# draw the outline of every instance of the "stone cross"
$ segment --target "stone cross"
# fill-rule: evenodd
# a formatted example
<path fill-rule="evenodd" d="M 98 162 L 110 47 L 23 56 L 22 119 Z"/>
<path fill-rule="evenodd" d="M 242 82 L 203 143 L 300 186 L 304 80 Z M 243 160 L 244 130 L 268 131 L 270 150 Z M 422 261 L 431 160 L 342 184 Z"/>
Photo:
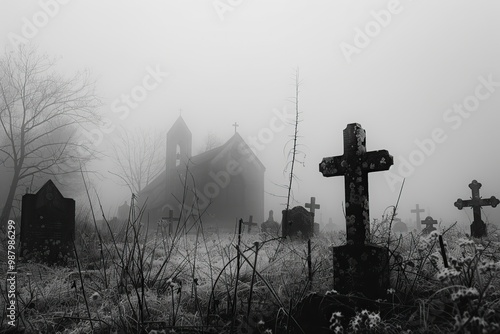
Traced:
<path fill-rule="evenodd" d="M 252 226 L 257 226 L 257 223 L 253 222 L 253 217 L 251 214 L 249 217 L 249 221 L 247 222 L 242 222 L 243 225 L 247 225 L 248 227 L 247 231 L 250 235 L 251 231 Z"/>
<path fill-rule="evenodd" d="M 421 224 L 426 225 L 426 226 L 422 232 L 424 233 L 422 234 L 428 234 L 437 229 L 432 225 L 436 225 L 438 224 L 437 220 L 434 220 L 431 216 L 427 216 L 426 219 L 421 221 Z"/>
<path fill-rule="evenodd" d="M 236 122 L 233 124 L 232 125 L 235 129 L 235 134 L 237 131 L 237 127 L 239 127 L 238 123 Z"/>
<path fill-rule="evenodd" d="M 340 176 L 344 175 L 345 187 L 345 204 L 347 232 L 347 243 L 351 244 L 364 245 L 369 236 L 370 230 L 368 190 L 368 173 L 372 172 L 388 170 L 393 163 L 393 157 L 385 150 L 366 152 L 366 136 L 365 131 L 358 123 L 352 123 L 347 125 L 343 132 L 344 138 L 344 155 L 325 158 L 324 157 L 318 168 L 324 177 Z"/>
<path fill-rule="evenodd" d="M 305 208 L 309 208 L 310 213 L 312 213 L 312 221 L 313 225 L 312 228 L 313 232 L 317 234 L 319 231 L 319 224 L 318 227 L 318 231 L 315 231 L 314 224 L 315 209 L 320 209 L 320 205 L 318 204 L 316 204 L 316 200 L 315 197 L 311 197 L 310 202 L 311 203 L 305 203 Z"/>
<path fill-rule="evenodd" d="M 178 217 L 174 217 L 173 214 L 173 210 L 170 209 L 169 212 L 169 216 L 167 217 L 162 217 L 161 219 L 165 221 L 167 221 L 168 225 L 169 235 L 172 235 L 173 223 L 174 221 L 178 221 L 177 222 L 181 219 Z"/>
<path fill-rule="evenodd" d="M 343 132 L 344 138 L 344 155 L 324 158 L 319 165 L 319 170 L 325 177 L 344 176 L 347 238 L 347 244 L 333 248 L 334 283 L 334 289 L 343 294 L 358 293 L 369 298 L 376 299 L 385 297 L 389 286 L 390 273 L 389 268 L 389 249 L 382 247 L 368 244 L 370 233 L 370 225 L 368 193 L 368 173 L 372 172 L 388 170 L 393 163 L 393 157 L 385 150 L 366 152 L 366 137 L 365 130 L 357 123 L 347 124 Z"/>
<path fill-rule="evenodd" d="M 472 207 L 474 219 L 471 225 L 471 235 L 476 238 L 480 238 L 486 236 L 487 234 L 486 224 L 482 221 L 481 216 L 481 210 L 480 212 L 482 206 L 489 206 L 496 207 L 500 202 L 494 195 L 488 199 L 483 199 L 480 197 L 479 190 L 483 185 L 475 180 L 473 180 L 469 185 L 469 187 L 472 191 L 472 198 L 469 200 L 456 199 L 458 200 L 453 204 L 460 210 L 464 207 Z"/>
<path fill-rule="evenodd" d="M 418 232 L 422 231 L 421 230 L 421 226 L 420 221 L 421 223 L 420 214 L 421 213 L 425 212 L 425 210 L 420 208 L 418 203 L 417 205 L 416 203 L 416 208 L 411 210 L 411 213 L 415 213 L 416 215 L 416 219 L 417 225 L 416 223 L 417 231 Z"/>
<path fill-rule="evenodd" d="M 311 197 L 310 203 L 305 203 L 305 207 L 310 209 L 310 211 L 314 216 L 315 212 L 315 209 L 320 209 L 320 205 L 318 204 L 316 204 L 315 199 L 316 201 L 315 197 Z"/>

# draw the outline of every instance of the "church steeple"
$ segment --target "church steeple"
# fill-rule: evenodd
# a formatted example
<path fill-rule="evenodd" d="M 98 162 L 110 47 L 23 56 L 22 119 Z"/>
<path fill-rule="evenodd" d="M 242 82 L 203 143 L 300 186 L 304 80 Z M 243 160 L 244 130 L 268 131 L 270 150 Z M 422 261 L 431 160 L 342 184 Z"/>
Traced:
<path fill-rule="evenodd" d="M 185 166 L 192 153 L 192 134 L 182 117 L 180 115 L 167 133 L 166 152 L 166 161 L 167 179 L 172 180 L 171 177 L 175 172 L 177 166 Z"/>

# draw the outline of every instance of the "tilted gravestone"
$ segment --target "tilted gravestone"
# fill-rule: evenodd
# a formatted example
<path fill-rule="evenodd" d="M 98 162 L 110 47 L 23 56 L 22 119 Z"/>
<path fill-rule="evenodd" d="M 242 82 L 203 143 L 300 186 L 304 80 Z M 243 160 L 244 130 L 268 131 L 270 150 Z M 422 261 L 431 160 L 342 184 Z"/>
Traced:
<path fill-rule="evenodd" d="M 420 221 L 421 223 L 420 214 L 421 213 L 425 212 L 425 210 L 420 208 L 419 205 L 420 204 L 416 204 L 416 208 L 411 210 L 411 213 L 415 213 L 416 215 L 416 226 L 417 232 L 420 232 L 421 230 L 421 226 Z"/>
<path fill-rule="evenodd" d="M 479 238 L 487 236 L 487 231 L 486 224 L 482 221 L 481 216 L 481 206 L 492 206 L 494 209 L 500 202 L 495 196 L 492 196 L 488 199 L 483 199 L 480 197 L 479 190 L 483 185 L 475 180 L 473 180 L 469 185 L 469 187 L 472 191 L 472 198 L 469 200 L 456 199 L 458 200 L 453 204 L 460 210 L 464 207 L 473 207 L 473 215 L 474 219 L 471 225 L 471 233 L 472 237 Z"/>
<path fill-rule="evenodd" d="M 30 260 L 51 265 L 65 265 L 74 254 L 75 224 L 75 200 L 68 198 L 64 198 L 52 181 L 48 180 L 36 194 L 25 194 L 22 198 L 21 229 L 20 239 L 21 247 L 21 258 L 24 260 Z"/>
<path fill-rule="evenodd" d="M 432 225 L 436 225 L 438 224 L 437 220 L 434 220 L 431 216 L 427 216 L 426 219 L 421 221 L 421 224 L 427 226 L 422 230 L 422 234 L 425 235 L 427 235 L 436 230 L 436 228 Z"/>
<path fill-rule="evenodd" d="M 344 138 L 344 155 L 324 158 L 319 165 L 319 170 L 325 177 L 344 176 L 345 186 L 345 204 L 347 244 L 333 248 L 334 282 L 334 289 L 343 294 L 352 293 L 359 293 L 367 297 L 377 299 L 385 296 L 389 285 L 389 252 L 387 248 L 369 244 L 370 228 L 368 189 L 368 173 L 372 172 L 388 170 L 393 163 L 393 157 L 385 150 L 366 152 L 366 137 L 365 130 L 357 123 L 347 124 L 343 132 Z"/>
<path fill-rule="evenodd" d="M 278 234 L 280 229 L 280 225 L 274 219 L 273 214 L 273 210 L 269 210 L 269 215 L 267 220 L 261 224 L 261 232 L 273 234 Z"/>
<path fill-rule="evenodd" d="M 307 211 L 303 206 L 297 206 L 290 210 L 282 210 L 282 237 L 297 238 L 297 237 L 305 239 L 308 239 L 312 237 L 314 232 L 313 227 L 313 217 L 312 213 Z"/>

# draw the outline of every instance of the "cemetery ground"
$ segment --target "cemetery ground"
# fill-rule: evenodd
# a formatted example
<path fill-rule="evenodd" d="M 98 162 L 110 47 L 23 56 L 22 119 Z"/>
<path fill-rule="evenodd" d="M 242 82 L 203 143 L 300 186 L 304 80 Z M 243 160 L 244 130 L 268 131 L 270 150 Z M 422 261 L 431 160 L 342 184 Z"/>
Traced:
<path fill-rule="evenodd" d="M 309 270 L 307 240 L 284 240 L 266 233 L 242 234 L 240 240 L 236 234 L 221 234 L 204 231 L 199 221 L 188 235 L 178 228 L 169 236 L 165 226 L 155 235 L 147 232 L 141 216 L 120 226 L 107 223 L 99 228 L 89 212 L 77 216 L 76 256 L 73 264 L 65 267 L 52 267 L 34 263 L 19 263 L 17 278 L 18 328 L 28 333 L 323 333 L 491 333 L 500 331 L 500 239 L 490 225 L 488 238 L 473 239 L 455 227 L 433 232 L 426 236 L 416 234 L 390 235 L 388 225 L 372 225 L 371 243 L 390 247 L 391 286 L 386 297 L 379 300 L 371 300 L 355 294 L 341 295 L 333 289 L 332 247 L 344 244 L 345 232 L 322 234 L 311 239 L 311 264 Z M 1 332 L 8 332 L 5 310 L 3 306 Z M 6 300 L 5 277 L 1 277 L 2 305 Z M 443 237 L 444 257 L 440 246 L 439 235 Z M 2 247 L 2 262 L 7 258 Z"/>

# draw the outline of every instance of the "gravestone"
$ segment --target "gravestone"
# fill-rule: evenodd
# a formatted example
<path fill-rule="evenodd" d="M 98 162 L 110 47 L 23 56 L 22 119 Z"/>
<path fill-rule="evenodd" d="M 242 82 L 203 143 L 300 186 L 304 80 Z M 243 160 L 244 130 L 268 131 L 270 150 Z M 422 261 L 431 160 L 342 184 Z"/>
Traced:
<path fill-rule="evenodd" d="M 372 299 L 382 298 L 386 295 L 389 284 L 389 252 L 387 248 L 369 244 L 370 230 L 368 178 L 368 173 L 372 172 L 388 170 L 393 163 L 393 157 L 385 150 L 366 152 L 366 132 L 358 123 L 347 124 L 343 132 L 344 140 L 344 155 L 324 158 L 319 165 L 319 170 L 325 177 L 344 176 L 347 245 L 333 247 L 334 283 L 334 289 L 343 294 L 358 293 Z"/>
<path fill-rule="evenodd" d="M 36 194 L 25 194 L 22 198 L 21 229 L 20 239 L 21 247 L 21 258 L 25 261 L 32 261 L 54 265 L 66 265 L 70 259 L 74 257 L 75 221 L 75 200 L 68 198 L 64 198 L 52 181 L 48 180 L 40 189 Z"/>
<path fill-rule="evenodd" d="M 309 208 L 310 213 L 312 214 L 313 228 L 313 233 L 316 235 L 318 235 L 320 231 L 319 226 L 319 224 L 314 222 L 315 215 L 315 211 L 316 209 L 320 209 L 320 205 L 318 204 L 316 204 L 316 200 L 315 197 L 311 197 L 310 202 L 311 203 L 306 203 L 304 207 Z"/>
<path fill-rule="evenodd" d="M 420 221 L 421 223 L 420 214 L 421 213 L 425 212 L 425 210 L 420 208 L 418 203 L 417 205 L 416 203 L 416 208 L 411 210 L 411 213 L 415 213 L 416 215 L 416 226 L 417 232 L 421 232 L 421 226 Z"/>
<path fill-rule="evenodd" d="M 488 199 L 483 199 L 480 197 L 479 190 L 483 185 L 475 180 L 474 180 L 469 184 L 469 187 L 472 191 L 472 198 L 469 200 L 456 199 L 458 200 L 453 205 L 460 210 L 464 207 L 472 207 L 473 211 L 473 215 L 474 219 L 471 225 L 471 233 L 472 237 L 479 238 L 487 236 L 487 231 L 486 224 L 482 221 L 481 216 L 481 206 L 492 206 L 494 209 L 500 202 L 495 196 L 492 196 Z"/>
<path fill-rule="evenodd" d="M 400 219 L 398 218 L 394 218 L 393 224 L 392 227 L 393 232 L 398 233 L 406 233 L 408 232 L 408 228 L 406 224 Z"/>
<path fill-rule="evenodd" d="M 331 218 L 329 218 L 329 222 L 325 225 L 324 231 L 327 232 L 334 232 L 336 229 L 336 227 L 334 223 L 333 224 L 333 219 Z"/>
<path fill-rule="evenodd" d="M 294 239 L 292 238 L 299 238 L 308 239 L 312 237 L 314 232 L 313 227 L 313 217 L 312 213 L 307 211 L 303 206 L 297 206 L 290 210 L 282 210 L 282 237 L 284 238 L 288 237 Z"/>
<path fill-rule="evenodd" d="M 169 210 L 169 216 L 167 217 L 162 217 L 161 220 L 162 223 L 166 223 L 166 224 L 168 227 L 168 235 L 171 236 L 172 236 L 173 231 L 173 227 L 174 221 L 179 222 L 180 218 L 178 216 L 177 218 L 173 216 L 173 210 Z"/>
<path fill-rule="evenodd" d="M 427 216 L 426 219 L 421 221 L 422 224 L 427 226 L 422 230 L 422 233 L 423 235 L 427 235 L 436 230 L 436 228 L 432 225 L 436 225 L 438 224 L 437 220 L 434 220 L 431 216 Z"/>
<path fill-rule="evenodd" d="M 280 225 L 274 219 L 273 214 L 273 210 L 269 210 L 269 215 L 267 220 L 261 224 L 261 232 L 273 234 L 277 234 L 279 233 Z"/>
<path fill-rule="evenodd" d="M 250 235 L 251 231 L 252 226 L 257 226 L 257 223 L 253 222 L 253 216 L 251 215 L 249 216 L 249 220 L 248 222 L 244 222 L 243 220 L 242 224 L 247 226 L 247 231 Z"/>

